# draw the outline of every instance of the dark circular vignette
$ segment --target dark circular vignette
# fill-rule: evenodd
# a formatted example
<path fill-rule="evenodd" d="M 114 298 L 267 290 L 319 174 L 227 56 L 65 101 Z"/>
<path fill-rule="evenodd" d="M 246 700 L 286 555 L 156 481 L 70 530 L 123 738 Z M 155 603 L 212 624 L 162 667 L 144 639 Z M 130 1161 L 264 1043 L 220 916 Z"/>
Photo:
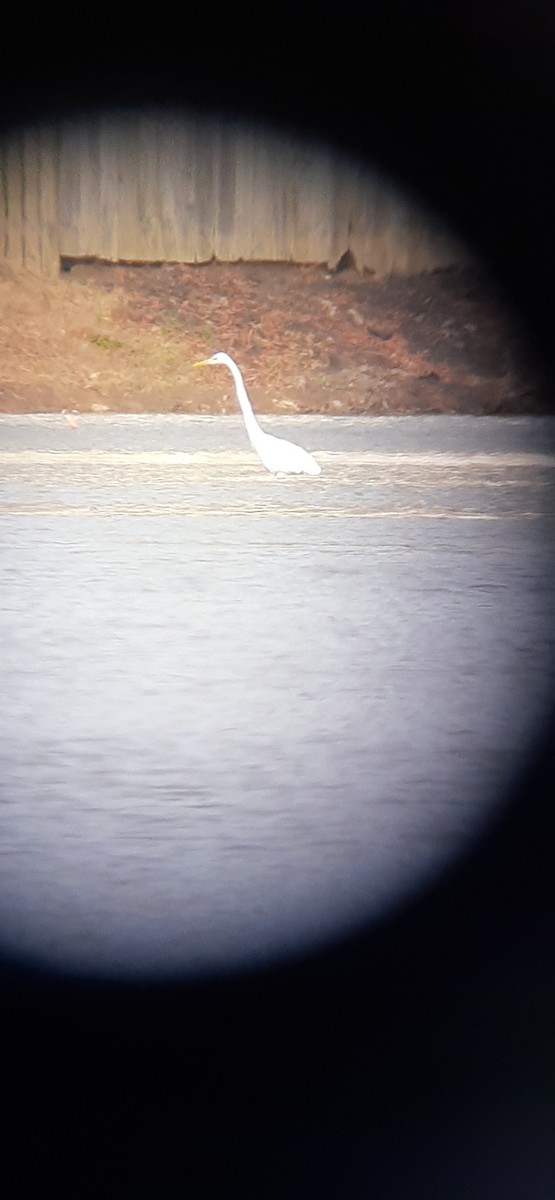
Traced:
<path fill-rule="evenodd" d="M 555 912 L 552 858 L 554 776 L 553 723 L 540 731 L 505 811 L 473 856 L 419 901 L 361 936 L 307 960 L 265 973 L 194 985 L 92 987 L 26 972 L 6 961 L 1 974 L 8 1110 L 13 1114 L 13 1143 L 28 1147 L 18 1158 L 19 1177 L 50 1179 L 61 1195 L 182 1195 L 188 1183 L 200 1194 L 306 1195 L 360 1197 L 534 1197 L 550 1194 L 555 1163 L 546 1124 L 553 1111 L 555 973 L 551 951 Z M 126 34 L 99 20 L 74 31 L 74 39 L 32 65 L 22 17 L 21 50 L 13 49 L 1 87 L 3 127 L 80 109 L 165 101 L 260 118 L 332 140 L 341 149 L 361 154 L 423 195 L 477 246 L 523 321 L 552 386 L 553 150 L 555 17 L 538 4 L 487 12 L 476 1 L 463 5 L 319 10 L 299 5 L 272 14 L 236 9 L 173 28 L 170 14 L 157 44 L 144 20 L 138 55 Z"/>

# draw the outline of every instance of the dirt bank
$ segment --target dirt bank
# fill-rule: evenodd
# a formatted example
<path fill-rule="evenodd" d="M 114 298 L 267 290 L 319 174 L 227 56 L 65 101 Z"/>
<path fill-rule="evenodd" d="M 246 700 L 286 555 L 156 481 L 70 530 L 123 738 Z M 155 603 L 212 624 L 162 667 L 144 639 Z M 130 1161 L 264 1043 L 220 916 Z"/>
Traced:
<path fill-rule="evenodd" d="M 385 413 L 507 413 L 539 411 L 538 381 L 515 325 L 485 276 L 476 270 L 451 270 L 405 279 L 378 280 L 350 269 L 331 274 L 324 268 L 269 264 L 122 266 L 81 262 L 50 282 L 0 266 L 0 411 L 9 411 L 227 412 L 236 410 L 230 377 L 223 369 L 192 373 L 190 364 L 219 348 L 229 351 L 240 365 L 258 412 Z"/>

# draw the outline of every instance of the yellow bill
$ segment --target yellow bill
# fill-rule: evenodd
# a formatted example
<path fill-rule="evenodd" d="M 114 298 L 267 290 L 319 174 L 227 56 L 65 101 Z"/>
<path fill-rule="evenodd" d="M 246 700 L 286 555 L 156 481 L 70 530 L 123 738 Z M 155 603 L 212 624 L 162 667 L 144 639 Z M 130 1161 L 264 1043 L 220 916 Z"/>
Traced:
<path fill-rule="evenodd" d="M 203 359 L 192 364 L 193 369 L 194 368 L 203 367 L 209 363 L 209 359 Z"/>

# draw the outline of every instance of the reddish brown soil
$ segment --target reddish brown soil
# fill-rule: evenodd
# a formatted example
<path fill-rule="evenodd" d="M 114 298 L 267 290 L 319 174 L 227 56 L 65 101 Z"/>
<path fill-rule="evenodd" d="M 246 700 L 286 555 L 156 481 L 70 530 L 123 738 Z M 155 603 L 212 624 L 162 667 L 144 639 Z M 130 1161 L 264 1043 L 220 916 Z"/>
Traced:
<path fill-rule="evenodd" d="M 443 271 L 411 278 L 378 280 L 349 269 L 331 275 L 325 268 L 270 264 L 123 266 L 94 263 L 75 265 L 51 283 L 7 268 L 0 268 L 0 411 L 124 411 L 224 412 L 236 410 L 231 379 L 223 369 L 190 370 L 194 361 L 222 348 L 238 360 L 258 412 L 389 413 L 463 412 L 471 414 L 538 411 L 538 379 L 514 322 L 484 274 L 475 269 Z"/>

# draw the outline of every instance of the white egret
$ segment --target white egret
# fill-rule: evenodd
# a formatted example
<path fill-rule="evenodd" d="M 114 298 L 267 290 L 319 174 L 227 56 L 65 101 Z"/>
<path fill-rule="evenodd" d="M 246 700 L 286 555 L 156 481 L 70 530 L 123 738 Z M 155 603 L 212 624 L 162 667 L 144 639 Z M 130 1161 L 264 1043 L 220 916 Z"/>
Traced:
<path fill-rule="evenodd" d="M 217 352 L 209 358 L 201 360 L 193 365 L 199 367 L 210 365 L 226 365 L 233 376 L 237 398 L 240 406 L 248 436 L 253 447 L 266 469 L 275 474 L 307 474 L 315 476 L 320 474 L 321 468 L 315 459 L 301 447 L 285 439 L 268 434 L 260 427 L 254 413 L 240 370 L 232 358 L 226 352 Z"/>

